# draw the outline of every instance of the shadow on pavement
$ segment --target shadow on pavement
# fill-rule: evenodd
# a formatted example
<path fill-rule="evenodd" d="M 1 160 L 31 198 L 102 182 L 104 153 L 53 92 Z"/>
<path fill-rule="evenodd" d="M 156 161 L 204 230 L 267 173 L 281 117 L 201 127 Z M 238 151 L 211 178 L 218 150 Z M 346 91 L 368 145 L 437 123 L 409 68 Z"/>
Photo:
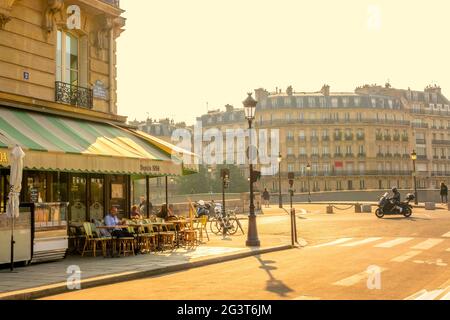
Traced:
<path fill-rule="evenodd" d="M 281 297 L 287 297 L 287 293 L 292 292 L 294 291 L 285 284 L 280 280 L 276 279 L 273 275 L 271 271 L 279 269 L 275 266 L 270 265 L 276 263 L 275 261 L 269 260 L 262 260 L 261 256 L 259 255 L 258 255 L 254 257 L 261 263 L 260 269 L 263 269 L 268 274 L 269 278 L 267 281 L 266 288 L 267 291 L 272 292 L 277 294 Z"/>

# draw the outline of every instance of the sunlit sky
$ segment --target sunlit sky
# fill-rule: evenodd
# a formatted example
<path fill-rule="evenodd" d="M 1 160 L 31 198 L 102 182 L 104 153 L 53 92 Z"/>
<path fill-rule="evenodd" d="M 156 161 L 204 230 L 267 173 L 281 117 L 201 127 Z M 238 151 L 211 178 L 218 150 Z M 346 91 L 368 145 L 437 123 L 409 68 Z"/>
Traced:
<path fill-rule="evenodd" d="M 449 26 L 450 1 L 446 0 L 338 0 L 163 0 L 120 0 L 127 19 L 126 30 L 118 40 L 118 96 L 119 114 L 128 116 L 129 120 L 150 118 L 157 119 L 169 117 L 179 121 L 194 122 L 196 117 L 206 112 L 208 103 L 210 111 L 228 104 L 240 107 L 248 92 L 260 87 L 273 91 L 278 87 L 284 90 L 291 84 L 296 91 L 318 91 L 325 82 L 330 85 L 332 91 L 353 91 L 358 85 L 390 82 L 393 87 L 422 90 L 426 85 L 436 83 L 442 87 L 443 93 L 450 97 L 450 49 Z"/>

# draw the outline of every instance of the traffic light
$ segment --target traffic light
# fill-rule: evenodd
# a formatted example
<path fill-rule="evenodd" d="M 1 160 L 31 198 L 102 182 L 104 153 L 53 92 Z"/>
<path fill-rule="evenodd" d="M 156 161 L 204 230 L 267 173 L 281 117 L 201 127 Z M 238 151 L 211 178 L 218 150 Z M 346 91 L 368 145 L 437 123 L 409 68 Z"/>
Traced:
<path fill-rule="evenodd" d="M 225 180 L 225 179 L 229 179 L 230 177 L 230 170 L 228 169 L 221 169 L 221 178 Z"/>
<path fill-rule="evenodd" d="M 252 173 L 251 182 L 254 183 L 255 183 L 260 180 L 261 176 L 261 172 L 259 171 L 253 171 Z"/>
<path fill-rule="evenodd" d="M 295 175 L 293 172 L 289 172 L 288 175 L 289 182 L 290 188 L 293 188 L 294 183 Z"/>

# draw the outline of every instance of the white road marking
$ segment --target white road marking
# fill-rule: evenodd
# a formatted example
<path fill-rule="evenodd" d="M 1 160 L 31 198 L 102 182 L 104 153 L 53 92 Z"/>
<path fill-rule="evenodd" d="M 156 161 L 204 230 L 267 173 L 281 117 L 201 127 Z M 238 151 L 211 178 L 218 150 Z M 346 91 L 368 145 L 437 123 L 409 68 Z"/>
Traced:
<path fill-rule="evenodd" d="M 391 248 L 398 245 L 405 243 L 415 238 L 407 237 L 403 237 L 405 238 L 399 238 L 382 243 L 375 246 L 377 248 Z"/>
<path fill-rule="evenodd" d="M 447 251 L 445 252 L 450 252 L 450 248 L 449 248 L 445 250 Z"/>
<path fill-rule="evenodd" d="M 345 286 L 347 287 L 352 286 L 364 280 L 368 279 L 369 275 L 367 271 L 365 271 L 360 273 L 359 273 L 349 277 L 333 283 L 333 285 L 341 286 Z M 380 268 L 380 272 L 386 271 L 388 269 L 384 268 Z"/>
<path fill-rule="evenodd" d="M 429 239 L 420 243 L 415 246 L 411 247 L 411 249 L 420 250 L 427 250 L 435 246 L 444 241 L 443 239 Z"/>
<path fill-rule="evenodd" d="M 450 232 L 447 233 L 443 235 L 442 236 L 442 237 L 449 238 L 450 238 Z"/>
<path fill-rule="evenodd" d="M 304 296 L 300 296 L 293 299 L 291 300 L 321 300 L 321 298 L 317 297 L 310 296 L 306 296 L 302 295 Z"/>
<path fill-rule="evenodd" d="M 441 294 L 444 290 L 445 289 L 437 289 L 439 290 L 428 291 L 424 290 L 426 291 L 421 295 L 414 299 L 415 300 L 433 300 Z"/>
<path fill-rule="evenodd" d="M 331 246 L 339 244 L 352 240 L 354 238 L 342 238 L 331 242 L 318 245 L 311 247 L 313 248 L 329 246 Z"/>
<path fill-rule="evenodd" d="M 379 237 L 372 237 L 370 238 L 369 238 L 353 242 L 344 244 L 340 246 L 352 247 L 360 245 L 369 243 L 374 242 L 383 238 Z"/>
<path fill-rule="evenodd" d="M 394 258 L 390 261 L 397 262 L 404 262 L 415 256 L 419 255 L 418 254 L 422 253 L 422 251 L 411 251 L 399 256 Z"/>

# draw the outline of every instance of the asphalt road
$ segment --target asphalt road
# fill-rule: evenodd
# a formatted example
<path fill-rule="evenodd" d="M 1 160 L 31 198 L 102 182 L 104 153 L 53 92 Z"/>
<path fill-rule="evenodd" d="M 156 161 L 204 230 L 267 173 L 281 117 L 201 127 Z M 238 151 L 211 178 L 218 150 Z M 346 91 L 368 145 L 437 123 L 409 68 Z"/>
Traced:
<path fill-rule="evenodd" d="M 283 251 L 161 276 L 89 289 L 51 297 L 47 299 L 128 299 L 132 300 L 159 299 L 216 299 L 220 300 L 235 299 L 368 299 L 450 299 L 450 212 L 444 210 L 432 211 L 417 210 L 412 218 L 391 217 L 380 220 L 373 215 L 357 214 L 346 211 L 333 215 L 322 214 L 321 208 L 309 207 L 298 215 L 299 235 L 308 241 L 308 247 Z M 268 232 L 285 234 L 289 228 L 287 216 L 270 215 L 258 219 L 260 233 Z"/>

